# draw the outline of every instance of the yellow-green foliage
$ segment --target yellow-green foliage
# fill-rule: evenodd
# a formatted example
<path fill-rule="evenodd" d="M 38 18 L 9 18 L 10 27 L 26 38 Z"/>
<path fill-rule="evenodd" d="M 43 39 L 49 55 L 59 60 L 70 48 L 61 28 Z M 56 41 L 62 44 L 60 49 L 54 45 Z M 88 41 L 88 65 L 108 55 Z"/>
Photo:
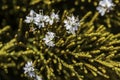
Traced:
<path fill-rule="evenodd" d="M 32 60 L 36 69 L 38 69 L 36 71 L 43 79 L 44 80 L 119 80 L 120 78 L 120 27 L 120 8 L 119 10 L 120 6 L 119 0 L 115 0 L 113 1 L 116 5 L 114 9 L 114 10 L 102 17 L 99 14 L 96 10 L 96 6 L 98 5 L 99 0 L 11 0 L 1 0 L 2 2 L 0 4 L 1 8 L 0 18 L 1 16 L 0 35 L 0 79 L 3 80 L 31 80 L 25 76 L 23 68 L 27 61 L 28 61 Z M 39 11 L 39 9 L 43 9 L 45 14 L 51 13 L 47 11 L 51 11 L 54 9 L 55 11 L 59 11 L 61 19 L 59 23 L 56 23 L 51 26 L 47 26 L 43 28 L 35 30 L 36 31 L 31 32 L 30 29 L 32 27 L 36 27 L 25 23 L 24 22 L 25 17 L 31 9 L 36 10 L 34 11 Z M 78 15 L 81 20 L 80 26 L 77 32 L 76 31 L 76 35 L 68 34 L 63 26 L 64 24 L 62 23 L 66 16 L 71 14 L 72 13 Z M 53 47 L 47 47 L 42 39 L 45 35 L 48 30 L 49 30 L 55 33 L 58 37 L 55 38 L 55 42 L 56 46 L 52 48 Z"/>

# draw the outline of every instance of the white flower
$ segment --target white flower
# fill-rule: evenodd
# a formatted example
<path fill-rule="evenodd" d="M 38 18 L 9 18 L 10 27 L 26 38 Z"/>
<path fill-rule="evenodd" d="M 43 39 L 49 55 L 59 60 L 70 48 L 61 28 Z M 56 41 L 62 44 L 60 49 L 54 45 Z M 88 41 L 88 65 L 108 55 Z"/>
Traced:
<path fill-rule="evenodd" d="M 64 24 L 66 25 L 64 25 L 68 33 L 76 34 L 75 33 L 76 30 L 77 32 L 79 25 L 80 27 L 80 22 L 78 18 L 79 17 L 75 18 L 72 14 L 72 16 L 68 17 L 70 16 L 67 16 L 67 19 L 64 20 Z"/>
<path fill-rule="evenodd" d="M 25 67 L 22 69 L 24 69 L 24 73 L 28 75 L 28 76 L 32 78 L 33 77 L 35 77 L 35 71 L 34 73 L 35 70 L 33 66 L 32 61 L 29 62 L 28 61 L 26 65 L 25 63 Z"/>
<path fill-rule="evenodd" d="M 40 14 L 36 14 L 36 17 L 34 17 L 34 22 L 32 22 L 38 26 L 38 28 L 40 28 L 45 26 L 44 23 L 44 19 L 43 21 L 44 17 L 44 14 L 43 16 L 40 12 Z"/>
<path fill-rule="evenodd" d="M 53 40 L 54 36 L 55 38 L 55 33 L 51 32 L 47 32 L 46 36 L 45 34 L 45 39 L 48 39 L 49 41 Z"/>
<path fill-rule="evenodd" d="M 50 14 L 51 19 L 57 20 L 58 22 L 59 18 L 58 12 L 56 15 L 53 11 L 51 15 Z"/>
<path fill-rule="evenodd" d="M 27 74 L 27 75 L 35 80 L 41 80 L 43 79 L 39 76 L 35 74 L 35 70 L 33 65 L 32 62 L 33 61 L 28 61 L 26 65 L 25 63 L 25 67 L 22 69 L 24 69 L 24 73 Z"/>
<path fill-rule="evenodd" d="M 101 15 L 102 16 L 107 12 L 108 12 L 113 9 L 114 5 L 115 6 L 112 2 L 112 0 L 103 0 L 99 2 L 99 6 L 96 8 Z"/>
<path fill-rule="evenodd" d="M 54 39 L 55 35 L 55 33 L 51 32 L 46 32 L 48 33 L 44 36 L 46 37 L 42 39 L 44 40 L 46 45 L 50 47 L 54 47 L 55 45 L 53 41 L 52 40 Z"/>
<path fill-rule="evenodd" d="M 25 22 L 28 23 L 30 23 L 34 21 L 34 17 L 35 17 L 37 13 L 33 10 L 31 10 L 28 16 L 26 16 Z"/>
<path fill-rule="evenodd" d="M 54 21 L 58 22 L 59 20 L 59 15 L 54 13 L 53 11 L 49 17 L 47 16 L 43 16 L 46 18 L 45 21 L 46 22 L 48 22 L 51 26 L 54 22 Z"/>

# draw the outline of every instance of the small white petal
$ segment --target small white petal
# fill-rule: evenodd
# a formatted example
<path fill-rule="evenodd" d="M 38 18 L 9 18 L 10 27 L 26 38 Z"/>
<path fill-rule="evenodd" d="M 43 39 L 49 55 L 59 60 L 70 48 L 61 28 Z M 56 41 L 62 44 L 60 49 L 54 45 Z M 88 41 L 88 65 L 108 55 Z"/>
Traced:
<path fill-rule="evenodd" d="M 47 24 L 50 20 L 49 16 L 45 15 L 43 18 L 43 19 Z"/>
<path fill-rule="evenodd" d="M 28 15 L 32 16 L 36 15 L 36 12 L 34 10 L 30 10 L 30 14 Z"/>
<path fill-rule="evenodd" d="M 36 11 L 35 13 L 32 9 L 27 17 L 26 15 L 26 17 L 25 22 L 28 23 L 30 23 L 34 21 L 34 17 L 36 16 Z"/>
<path fill-rule="evenodd" d="M 49 47 L 54 47 L 55 45 L 53 41 L 48 41 L 50 42 L 46 43 Z"/>
<path fill-rule="evenodd" d="M 49 20 L 49 24 L 52 25 L 54 21 L 53 20 Z"/>
<path fill-rule="evenodd" d="M 50 17 L 52 18 L 50 19 L 54 19 L 59 20 L 59 15 L 54 13 L 53 11 Z"/>

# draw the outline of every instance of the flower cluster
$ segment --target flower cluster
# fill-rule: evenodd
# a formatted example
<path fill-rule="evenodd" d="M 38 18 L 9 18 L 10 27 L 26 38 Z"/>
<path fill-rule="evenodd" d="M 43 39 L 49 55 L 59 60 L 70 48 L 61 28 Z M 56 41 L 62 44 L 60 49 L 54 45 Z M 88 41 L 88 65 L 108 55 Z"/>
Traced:
<path fill-rule="evenodd" d="M 58 12 L 56 15 L 53 11 L 50 16 L 46 15 L 44 15 L 42 10 L 41 9 L 38 15 L 34 10 L 31 10 L 28 16 L 26 16 L 25 22 L 28 23 L 33 23 L 37 26 L 39 27 L 37 28 L 46 27 L 44 26 L 48 24 L 51 25 L 55 22 L 58 22 L 59 21 L 59 17 Z"/>
<path fill-rule="evenodd" d="M 45 27 L 45 25 L 51 25 L 55 22 L 58 22 L 59 20 L 59 16 L 57 12 L 56 15 L 53 11 L 50 16 L 46 15 L 43 15 L 43 11 L 41 10 L 38 15 L 35 11 L 31 10 L 28 16 L 26 16 L 25 22 L 28 23 L 33 23 L 37 26 L 39 27 L 37 28 Z M 64 24 L 64 26 L 66 29 L 68 33 L 76 34 L 75 33 L 76 30 L 77 32 L 79 25 L 80 27 L 80 22 L 78 18 L 79 17 L 74 17 L 72 14 L 71 16 L 67 16 L 67 17 L 64 21 L 65 26 Z M 45 38 L 43 38 L 44 41 L 46 45 L 50 47 L 54 47 L 55 45 L 53 41 L 54 37 L 55 37 L 55 33 L 51 32 L 47 32 L 47 35 L 46 33 Z M 36 28 L 32 28 L 32 31 L 36 30 Z"/>
<path fill-rule="evenodd" d="M 79 25 L 80 27 L 80 19 L 79 21 L 78 17 L 74 17 L 73 15 L 71 16 L 67 16 L 67 19 L 64 20 L 64 24 L 66 25 L 64 25 L 68 33 L 76 34 L 75 33 L 76 30 L 77 32 Z"/>
<path fill-rule="evenodd" d="M 53 41 L 52 40 L 54 39 L 55 35 L 55 33 L 51 32 L 46 32 L 48 33 L 44 36 L 46 37 L 42 39 L 44 40 L 46 45 L 50 47 L 54 47 L 55 45 Z"/>
<path fill-rule="evenodd" d="M 106 13 L 104 12 L 108 12 L 113 9 L 114 5 L 115 6 L 112 2 L 112 0 L 103 0 L 99 2 L 99 6 L 96 8 L 99 12 L 101 15 L 102 16 Z"/>
<path fill-rule="evenodd" d="M 48 25 L 53 25 L 54 22 L 58 22 L 59 20 L 59 16 L 57 12 L 56 14 L 53 12 L 52 11 L 50 15 L 44 15 L 42 10 L 39 11 L 39 14 L 38 14 L 33 10 L 31 10 L 28 16 L 26 16 L 25 22 L 28 23 L 32 23 L 36 25 L 39 29 L 42 27 L 44 27 Z M 75 15 L 70 15 L 72 16 L 67 16 L 65 20 L 64 18 L 64 26 L 66 29 L 67 33 L 72 33 L 74 36 L 76 32 L 77 31 L 79 26 L 80 26 L 80 22 L 79 18 L 74 16 Z M 99 7 L 98 5 L 97 9 L 102 16 L 106 13 L 104 12 L 110 12 L 108 11 L 112 10 L 113 6 L 115 6 L 112 2 L 112 0 L 103 0 L 99 2 Z M 47 33 L 43 39 L 46 45 L 50 47 L 54 47 L 55 45 L 53 41 L 54 37 L 55 37 L 55 33 L 51 32 L 47 32 Z M 32 30 L 33 31 L 37 29 L 38 28 L 31 28 Z"/>
<path fill-rule="evenodd" d="M 36 75 L 34 67 L 32 63 L 32 61 L 28 61 L 26 65 L 25 63 L 25 67 L 22 69 L 24 69 L 24 73 L 28 75 L 30 77 L 35 79 L 33 80 L 42 80 L 42 78 L 40 76 Z"/>

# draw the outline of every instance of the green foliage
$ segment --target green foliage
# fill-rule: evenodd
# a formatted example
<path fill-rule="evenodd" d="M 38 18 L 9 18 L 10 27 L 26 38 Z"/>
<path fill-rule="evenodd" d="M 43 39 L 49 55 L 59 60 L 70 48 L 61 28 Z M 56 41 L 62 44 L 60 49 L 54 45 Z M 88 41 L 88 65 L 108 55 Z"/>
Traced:
<path fill-rule="evenodd" d="M 119 80 L 120 78 L 120 32 L 119 34 L 120 28 L 120 14 L 119 10 L 120 6 L 119 0 L 113 0 L 116 5 L 114 11 L 107 14 L 103 17 L 102 18 L 96 10 L 96 6 L 98 5 L 98 1 L 96 0 L 40 0 L 11 0 L 13 1 L 5 0 L 1 0 L 0 6 L 1 14 L 0 12 L 1 21 L 0 19 L 1 24 L 0 31 L 0 79 L 5 80 L 27 80 L 27 79 L 24 73 L 23 68 L 27 61 L 32 60 L 34 63 L 34 65 L 37 70 L 36 72 L 41 76 L 42 76 L 43 80 L 92 80 L 90 79 L 97 80 Z M 34 26 L 30 26 L 24 22 L 25 17 L 31 9 L 38 11 L 39 9 L 43 9 L 45 14 L 49 14 L 53 9 L 56 11 L 60 11 L 61 22 L 53 24 L 53 26 L 49 26 L 49 25 L 44 28 L 38 29 L 32 32 L 30 30 L 31 27 L 36 27 Z M 75 35 L 68 34 L 63 26 L 63 21 L 67 15 L 71 14 L 72 13 L 78 15 L 81 20 L 81 25 Z M 56 46 L 54 48 L 46 46 L 42 39 L 45 35 L 48 30 L 55 32 L 58 37 L 55 38 L 55 42 Z M 29 77 L 28 80 L 30 80 Z"/>

